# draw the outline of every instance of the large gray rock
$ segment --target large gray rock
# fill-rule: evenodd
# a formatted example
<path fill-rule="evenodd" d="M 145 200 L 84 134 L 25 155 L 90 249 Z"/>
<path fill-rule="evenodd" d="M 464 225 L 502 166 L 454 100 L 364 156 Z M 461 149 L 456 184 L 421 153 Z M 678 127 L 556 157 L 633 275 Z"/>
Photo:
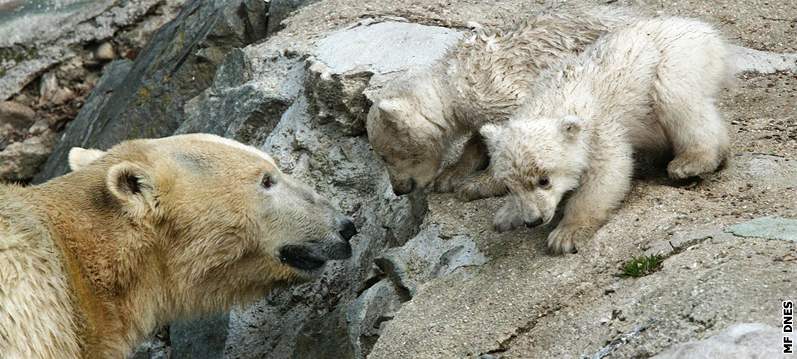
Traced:
<path fill-rule="evenodd" d="M 55 143 L 55 134 L 48 132 L 41 135 L 28 138 L 22 141 L 12 143 L 4 148 L 0 153 L 0 180 L 12 182 L 21 182 L 31 178 L 35 174 L 38 167 L 49 155 Z"/>
<path fill-rule="evenodd" d="M 173 323 L 170 327 L 171 359 L 218 358 L 222 356 L 224 351 L 226 338 L 226 329 L 229 324 L 229 317 L 226 315 L 217 315 L 198 319 L 191 321 L 182 321 Z"/>
<path fill-rule="evenodd" d="M 0 99 L 6 99 L 20 92 L 27 84 L 49 68 L 79 55 L 79 49 L 92 43 L 119 36 L 129 28 L 138 32 L 130 35 L 132 43 L 148 38 L 148 34 L 172 17 L 173 10 L 179 2 L 174 0 L 151 0 L 119 2 L 110 0 L 92 1 L 45 1 L 13 3 L 8 11 L 0 13 Z M 160 15 L 150 16 L 157 11 Z"/>
<path fill-rule="evenodd" d="M 122 83 L 104 97 L 99 107 L 82 111 L 76 120 L 69 124 L 56 148 L 34 181 L 40 182 L 67 172 L 67 156 L 70 148 L 76 146 L 105 149 L 125 139 L 147 137 L 159 137 L 172 134 L 183 121 L 183 105 L 211 84 L 217 67 L 221 62 L 225 54 L 233 48 L 242 47 L 265 36 L 265 6 L 262 2 L 254 0 L 224 1 L 220 0 L 208 1 L 195 0 L 186 4 L 176 19 L 158 31 L 147 48 L 142 51 L 128 73 L 114 72 L 105 77 L 124 77 L 104 80 Z"/>
<path fill-rule="evenodd" d="M 77 115 L 77 110 L 96 83 L 104 64 L 118 58 L 135 58 L 152 34 L 165 23 L 175 17 L 177 10 L 183 3 L 179 0 L 154 0 L 128 1 L 39 0 L 35 1 L 7 1 L 0 5 L 0 99 L 9 99 L 34 109 L 37 122 L 34 130 L 20 138 L 19 132 L 8 135 L 0 128 L 0 149 L 11 144 L 13 152 L 2 156 L 8 161 L 15 161 L 13 172 L 0 175 L 0 180 L 29 182 L 46 159 L 54 144 L 53 138 Z M 36 145 L 35 156 L 30 150 L 16 151 L 23 146 L 22 139 L 48 145 Z M 26 156 L 25 160 L 8 159 L 8 155 L 15 155 Z M 35 140 L 27 137 L 42 137 Z"/>

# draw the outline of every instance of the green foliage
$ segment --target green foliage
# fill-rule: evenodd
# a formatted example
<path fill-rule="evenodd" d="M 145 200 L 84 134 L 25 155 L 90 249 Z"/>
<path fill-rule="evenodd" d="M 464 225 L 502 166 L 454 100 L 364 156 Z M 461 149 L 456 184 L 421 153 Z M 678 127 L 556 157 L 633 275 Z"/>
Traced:
<path fill-rule="evenodd" d="M 665 258 L 662 256 L 657 254 L 655 255 L 634 257 L 623 265 L 622 270 L 621 277 L 632 277 L 636 278 L 648 275 L 660 269 L 662 263 Z"/>

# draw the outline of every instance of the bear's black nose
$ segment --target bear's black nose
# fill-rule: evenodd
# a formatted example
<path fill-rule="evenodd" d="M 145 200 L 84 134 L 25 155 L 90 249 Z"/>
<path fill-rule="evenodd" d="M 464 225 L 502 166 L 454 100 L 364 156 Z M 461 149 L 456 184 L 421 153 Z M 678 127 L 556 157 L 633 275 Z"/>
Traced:
<path fill-rule="evenodd" d="M 530 228 L 536 227 L 542 224 L 543 222 L 544 221 L 540 218 L 535 219 L 537 220 L 531 221 L 526 221 L 524 222 L 527 227 Z"/>
<path fill-rule="evenodd" d="M 354 236 L 358 233 L 356 227 L 352 221 L 348 219 L 344 219 L 341 224 L 341 228 L 339 232 L 339 233 L 344 239 L 344 240 L 348 241 Z"/>

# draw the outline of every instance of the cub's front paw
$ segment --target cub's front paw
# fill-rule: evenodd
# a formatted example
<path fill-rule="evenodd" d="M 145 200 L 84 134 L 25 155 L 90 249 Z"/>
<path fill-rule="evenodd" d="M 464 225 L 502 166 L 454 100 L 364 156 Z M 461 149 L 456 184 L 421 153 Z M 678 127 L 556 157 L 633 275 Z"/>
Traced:
<path fill-rule="evenodd" d="M 715 151 L 707 151 L 704 153 L 699 153 L 681 154 L 670 162 L 667 169 L 669 177 L 673 179 L 685 179 L 716 171 L 723 160 Z"/>
<path fill-rule="evenodd" d="M 460 183 L 456 190 L 457 197 L 462 201 L 467 202 L 483 198 L 490 197 L 485 194 L 485 189 L 481 182 L 473 180 L 467 180 L 462 183 Z"/>
<path fill-rule="evenodd" d="M 493 224 L 496 232 L 501 233 L 509 231 L 520 227 L 523 225 L 523 221 L 517 210 L 516 211 L 515 206 L 508 204 L 498 210 L 494 218 Z"/>
<path fill-rule="evenodd" d="M 547 243 L 549 251 L 553 254 L 558 254 L 575 253 L 577 250 L 577 244 L 580 245 L 591 238 L 594 234 L 595 230 L 589 227 L 570 225 L 564 225 L 560 224 L 549 234 Z"/>
<path fill-rule="evenodd" d="M 433 188 L 434 192 L 441 193 L 446 193 L 453 192 L 457 186 L 457 183 L 461 181 L 458 178 L 455 173 L 451 172 L 444 172 L 434 181 Z"/>

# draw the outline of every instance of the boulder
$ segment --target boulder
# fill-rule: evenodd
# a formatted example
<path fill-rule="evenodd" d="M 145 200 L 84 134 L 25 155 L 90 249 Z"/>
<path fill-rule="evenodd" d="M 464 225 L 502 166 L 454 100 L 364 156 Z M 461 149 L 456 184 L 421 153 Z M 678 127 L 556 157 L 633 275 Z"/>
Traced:
<path fill-rule="evenodd" d="M 196 1 L 187 3 L 177 17 L 158 31 L 150 43 L 138 56 L 128 72 L 117 71 L 109 72 L 103 81 L 120 84 L 111 88 L 109 92 L 97 95 L 103 97 L 98 107 L 82 111 L 76 119 L 69 124 L 56 148 L 34 181 L 40 182 L 67 172 L 67 156 L 70 148 L 76 146 L 105 149 L 125 139 L 145 137 L 159 137 L 172 134 L 184 120 L 183 105 L 210 85 L 224 54 L 233 48 L 242 47 L 265 36 L 265 4 L 256 0 L 225 1 Z"/>

